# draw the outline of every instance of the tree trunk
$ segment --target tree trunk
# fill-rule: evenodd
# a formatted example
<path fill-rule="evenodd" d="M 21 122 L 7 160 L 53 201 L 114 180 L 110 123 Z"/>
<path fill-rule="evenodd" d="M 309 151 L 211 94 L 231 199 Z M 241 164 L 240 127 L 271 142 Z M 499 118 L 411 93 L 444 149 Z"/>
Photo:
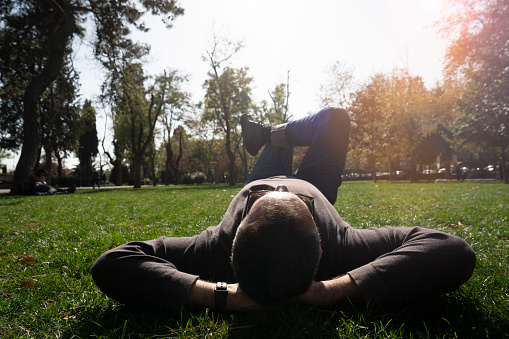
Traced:
<path fill-rule="evenodd" d="M 37 100 L 42 92 L 37 91 L 32 88 L 36 86 L 33 81 L 27 88 L 25 92 L 24 103 L 23 142 L 22 151 L 14 173 L 12 186 L 11 187 L 11 194 L 23 194 L 21 186 L 23 184 L 30 185 L 30 178 L 34 169 L 40 148 L 41 130 L 40 116 L 37 105 Z"/>
<path fill-rule="evenodd" d="M 376 184 L 377 179 L 376 172 L 376 159 L 373 151 L 368 155 L 369 159 L 369 165 L 372 179 Z"/>
<path fill-rule="evenodd" d="M 122 160 L 117 157 L 113 162 L 113 164 L 112 162 L 113 168 L 111 176 L 113 176 L 114 180 L 114 185 L 117 186 L 121 186 L 123 182 L 122 181 L 123 172 L 122 169 Z"/>
<path fill-rule="evenodd" d="M 50 139 L 44 141 L 45 159 L 45 168 L 48 173 L 47 183 L 48 185 L 52 185 L 52 156 L 51 158 L 52 152 L 52 144 Z"/>
<path fill-rule="evenodd" d="M 136 154 L 134 155 L 133 164 L 134 170 L 133 187 L 136 188 L 141 188 L 141 164 L 142 156 L 138 155 L 140 154 Z"/>
<path fill-rule="evenodd" d="M 176 158 L 171 146 L 171 137 L 169 137 L 166 147 L 166 152 L 167 158 L 166 165 L 167 171 L 170 167 L 173 173 L 174 184 L 181 184 L 181 179 L 180 162 L 182 158 L 183 154 L 183 129 L 175 129 L 174 136 L 178 132 L 179 142 L 179 153 Z"/>
<path fill-rule="evenodd" d="M 411 183 L 412 182 L 417 182 L 418 180 L 416 168 L 416 163 L 414 159 L 411 159 L 410 162 L 410 167 L 409 174 Z"/>
<path fill-rule="evenodd" d="M 501 146 L 501 151 L 502 165 L 501 163 L 502 168 L 502 172 L 504 183 L 508 184 L 509 182 L 509 174 L 506 167 L 506 159 L 505 148 L 503 144 Z"/>
<path fill-rule="evenodd" d="M 243 155 L 242 159 L 244 170 L 244 176 L 243 181 L 246 181 L 248 177 L 249 173 L 248 167 L 247 156 L 245 147 L 243 147 L 242 150 Z M 239 153 L 240 155 L 240 152 Z"/>
<path fill-rule="evenodd" d="M 235 178 L 235 155 L 232 153 L 229 157 L 229 177 L 229 181 L 228 179 L 229 186 L 234 186 L 236 181 Z"/>
<path fill-rule="evenodd" d="M 62 67 L 65 56 L 65 50 L 73 31 L 75 25 L 74 18 L 66 1 L 55 1 L 50 3 L 54 6 L 55 18 L 54 25 L 55 29 L 51 37 L 47 39 L 48 47 L 48 55 L 40 73 L 29 83 L 25 91 L 23 99 L 24 108 L 23 125 L 23 145 L 19 160 L 14 173 L 11 194 L 17 194 L 21 193 L 21 184 L 29 184 L 41 142 L 41 137 L 42 133 L 41 128 L 40 113 L 38 105 L 39 98 L 43 93 L 57 77 Z"/>
<path fill-rule="evenodd" d="M 62 168 L 63 170 L 62 158 L 57 150 L 55 153 L 55 157 L 57 158 L 57 177 L 58 177 L 57 181 L 59 186 L 60 186 L 62 178 Z"/>
<path fill-rule="evenodd" d="M 226 136 L 226 151 L 229 161 L 229 175 L 228 182 L 230 186 L 234 186 L 235 184 L 235 179 L 234 175 L 235 171 L 235 154 L 232 152 L 231 147 L 231 141 L 229 128 L 228 128 Z"/>
<path fill-rule="evenodd" d="M 181 160 L 182 159 L 183 151 L 183 145 L 182 147 L 183 141 L 183 131 L 181 128 L 179 131 L 179 154 L 175 162 L 175 173 L 176 183 L 180 184 L 181 182 L 180 159 Z"/>
<path fill-rule="evenodd" d="M 175 169 L 173 169 L 174 181 L 175 184 L 177 185 L 181 184 L 181 173 L 179 169 L 177 168 Z"/>
<path fill-rule="evenodd" d="M 152 179 L 152 184 L 153 186 L 157 186 L 156 176 L 155 167 L 155 152 L 153 148 L 151 150 L 150 163 L 150 167 Z"/>
<path fill-rule="evenodd" d="M 169 173 L 170 169 L 171 149 L 171 145 L 166 144 L 166 152 L 165 171 L 165 185 L 169 185 L 170 181 L 170 177 Z"/>
<path fill-rule="evenodd" d="M 389 169 L 389 179 L 390 181 L 394 181 L 396 177 L 396 174 L 394 158 L 391 156 L 390 155 L 388 159 Z"/>
<path fill-rule="evenodd" d="M 450 159 L 448 156 L 445 160 L 444 158 L 445 177 L 447 179 L 452 179 L 451 173 L 450 170 L 450 163 L 451 165 Z"/>

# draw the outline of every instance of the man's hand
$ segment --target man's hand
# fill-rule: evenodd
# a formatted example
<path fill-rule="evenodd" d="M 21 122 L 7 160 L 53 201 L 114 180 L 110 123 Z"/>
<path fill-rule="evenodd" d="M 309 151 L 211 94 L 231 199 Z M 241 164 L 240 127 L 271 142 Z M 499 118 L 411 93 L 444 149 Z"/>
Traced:
<path fill-rule="evenodd" d="M 349 299 L 353 301 L 362 300 L 363 298 L 359 288 L 348 274 L 330 280 L 315 282 L 312 283 L 308 290 L 299 297 L 300 302 L 318 306 L 328 306 L 345 301 Z"/>
<path fill-rule="evenodd" d="M 187 299 L 187 304 L 200 307 L 205 307 L 214 308 L 215 297 L 214 292 L 216 284 L 198 279 L 191 287 Z M 249 311 L 261 309 L 261 305 L 256 302 L 252 299 L 239 288 L 238 284 L 228 284 L 228 294 L 226 302 L 226 310 L 231 311 Z"/>
<path fill-rule="evenodd" d="M 329 306 L 333 301 L 328 297 L 326 288 L 325 287 L 324 282 L 320 281 L 318 282 L 313 282 L 310 286 L 306 292 L 299 296 L 299 302 L 317 306 Z"/>
<path fill-rule="evenodd" d="M 226 305 L 226 309 L 230 311 L 250 311 L 257 310 L 262 308 L 262 306 L 251 298 L 243 291 L 240 288 L 238 284 L 228 284 L 228 295 Z"/>

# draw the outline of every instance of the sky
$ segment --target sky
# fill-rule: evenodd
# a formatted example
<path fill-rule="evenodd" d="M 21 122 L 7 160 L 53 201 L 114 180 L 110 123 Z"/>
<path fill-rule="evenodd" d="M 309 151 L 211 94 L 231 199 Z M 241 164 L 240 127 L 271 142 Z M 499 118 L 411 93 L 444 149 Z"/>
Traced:
<path fill-rule="evenodd" d="M 261 0 L 255 1 L 233 0 L 181 0 L 180 4 L 185 10 L 185 14 L 175 19 L 173 28 L 166 29 L 159 18 L 149 17 L 144 18 L 151 30 L 147 33 L 133 33 L 134 40 L 147 43 L 152 46 L 151 54 L 147 61 L 146 68 L 149 74 L 160 74 L 165 69 L 176 69 L 191 77 L 187 89 L 193 94 L 196 101 L 204 99 L 202 86 L 210 66 L 202 59 L 211 48 L 213 34 L 235 41 L 242 41 L 245 47 L 238 52 L 230 65 L 234 67 L 248 67 L 253 78 L 255 100 L 271 100 L 267 93 L 279 83 L 286 83 L 287 74 L 290 70 L 290 107 L 295 118 L 320 109 L 318 97 L 320 86 L 326 80 L 326 71 L 336 60 L 354 67 L 356 76 L 362 81 L 377 72 L 389 72 L 396 67 L 408 67 L 412 75 L 421 75 L 430 86 L 442 78 L 442 63 L 447 43 L 439 38 L 433 24 L 439 18 L 443 0 L 316 0 L 312 2 L 296 0 Z M 84 97 L 96 97 L 99 93 L 101 70 L 83 44 L 76 56 L 83 81 L 82 90 Z"/>
<path fill-rule="evenodd" d="M 191 93 L 195 102 L 203 100 L 204 91 L 202 87 L 210 67 L 203 58 L 212 47 L 213 36 L 225 37 L 232 41 L 242 41 L 244 46 L 231 61 L 231 67 L 249 67 L 248 75 L 253 78 L 253 95 L 255 101 L 270 100 L 268 93 L 279 83 L 286 83 L 288 70 L 290 91 L 289 103 L 290 112 L 295 119 L 321 109 L 319 98 L 320 87 L 327 79 L 326 71 L 337 61 L 354 68 L 354 74 L 359 81 L 364 81 L 377 72 L 389 72 L 396 67 L 407 67 L 412 75 L 422 77 L 429 87 L 442 79 L 443 59 L 445 55 L 446 41 L 442 40 L 433 24 L 440 18 L 445 0 L 316 0 L 312 1 L 292 0 L 180 0 L 180 6 L 184 8 L 185 14 L 175 19 L 171 29 L 165 28 L 160 18 L 144 17 L 144 21 L 152 29 L 147 33 L 133 32 L 133 39 L 151 45 L 151 52 L 146 64 L 146 73 L 154 75 L 161 74 L 164 69 L 175 69 L 189 76 L 189 83 L 183 88 Z M 82 98 L 97 100 L 100 90 L 103 72 L 91 53 L 91 32 L 84 41 L 75 44 L 75 65 L 80 73 Z M 105 122 L 104 112 L 97 101 L 98 115 L 97 122 L 99 139 L 103 139 Z M 15 167 L 15 160 L 10 160 L 9 167 Z"/>

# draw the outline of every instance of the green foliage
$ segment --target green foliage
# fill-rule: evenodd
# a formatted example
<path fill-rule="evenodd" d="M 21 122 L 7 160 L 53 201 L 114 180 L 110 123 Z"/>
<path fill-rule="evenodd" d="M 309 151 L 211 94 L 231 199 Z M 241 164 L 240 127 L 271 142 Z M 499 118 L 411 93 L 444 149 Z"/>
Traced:
<path fill-rule="evenodd" d="M 78 145 L 78 140 L 86 128 L 82 123 L 80 113 L 81 112 L 78 93 L 79 85 L 79 77 L 72 64 L 71 55 L 67 54 L 64 64 L 57 78 L 44 93 L 41 99 L 42 144 L 45 152 L 45 163 L 48 174 L 53 172 L 51 166 L 53 156 L 57 158 L 58 165 L 57 169 L 59 178 L 62 174 L 62 160 L 68 157 L 72 151 L 77 151 Z M 88 142 L 97 141 L 97 136 L 91 135 Z M 53 184 L 49 179 L 47 184 Z M 95 124 L 95 113 L 94 115 L 94 126 Z"/>
<path fill-rule="evenodd" d="M 388 142 L 388 138 L 393 137 L 385 131 L 390 124 L 390 118 L 388 112 L 385 111 L 385 103 L 384 86 L 386 82 L 385 76 L 381 74 L 377 74 L 370 79 L 370 82 L 363 86 L 356 94 L 351 109 L 352 107 L 352 144 L 354 149 L 357 149 L 365 154 L 367 165 L 371 172 L 373 177 L 376 177 L 377 164 L 380 159 L 387 150 Z"/>
<path fill-rule="evenodd" d="M 289 122 L 291 116 L 288 110 L 290 92 L 289 91 L 289 84 L 279 83 L 281 84 L 276 85 L 273 91 L 268 93 L 272 100 L 272 106 L 268 108 L 266 103 L 262 103 L 262 117 L 261 121 L 266 121 L 270 125 L 274 126 L 280 124 Z"/>
<path fill-rule="evenodd" d="M 92 171 L 92 161 L 98 153 L 98 143 L 96 123 L 96 112 L 90 101 L 86 100 L 81 113 L 80 124 L 81 134 L 80 132 L 79 142 L 78 157 L 80 161 L 80 169 L 81 177 L 90 179 Z"/>
<path fill-rule="evenodd" d="M 10 56 L 0 63 L 0 72 L 2 79 L 0 111 L 7 113 L 0 118 L 0 142 L 4 148 L 17 149 L 23 142 L 23 148 L 14 177 L 13 194 L 17 191 L 19 184 L 27 182 L 37 158 L 41 142 L 41 123 L 39 117 L 39 101 L 43 93 L 57 78 L 62 69 L 65 57 L 71 52 L 69 45 L 74 36 L 83 37 L 83 29 L 80 25 L 88 15 L 94 20 L 96 31 L 94 45 L 96 57 L 110 70 L 125 54 L 144 49 L 143 47 L 133 44 L 129 36 L 131 27 L 146 31 L 144 24 L 138 22 L 146 10 L 155 15 L 163 15 L 167 27 L 171 27 L 173 17 L 183 14 L 183 9 L 178 6 L 174 0 L 142 0 L 141 4 L 127 0 L 115 1 L 102 0 L 97 1 L 64 0 L 36 1 L 5 0 L 0 7 L 1 22 L 0 31 L 0 51 L 2 56 Z M 21 141 L 20 127 L 23 122 L 24 139 Z M 115 81 L 119 77 L 112 77 Z"/>
<path fill-rule="evenodd" d="M 206 90 L 204 120 L 213 120 L 217 122 L 218 133 L 226 135 L 227 129 L 238 130 L 241 113 L 248 113 L 251 103 L 251 90 L 250 86 L 252 79 L 247 75 L 248 69 L 244 68 L 237 69 L 226 67 L 222 73 L 216 78 L 213 72 L 209 74 L 210 78 L 205 81 L 204 86 Z"/>
<path fill-rule="evenodd" d="M 42 24 L 40 20 L 42 16 L 47 16 L 49 9 L 35 1 L 23 1 L 5 0 L 0 8 L 0 47 L 0 97 L 0 147 L 13 150 L 17 150 L 21 147 L 23 134 L 23 96 L 26 88 L 41 69 L 43 61 L 43 55 L 47 53 L 47 40 L 50 35 L 51 23 Z M 33 14 L 39 10 L 39 17 Z"/>
<path fill-rule="evenodd" d="M 196 172 L 192 173 L 188 173 L 183 176 L 182 181 L 183 184 L 202 184 L 205 182 L 206 178 L 205 174 L 201 172 Z"/>
<path fill-rule="evenodd" d="M 211 68 L 208 74 L 210 79 L 205 80 L 203 86 L 206 91 L 202 119 L 205 123 L 209 123 L 214 127 L 213 132 L 224 138 L 225 151 L 228 158 L 228 164 L 229 184 L 233 186 L 236 181 L 236 158 L 238 153 L 241 157 L 240 148 L 241 142 L 240 129 L 240 118 L 242 114 L 247 114 L 252 109 L 251 88 L 252 78 L 247 75 L 249 69 L 245 67 L 238 69 L 226 66 L 230 58 L 240 50 L 242 43 L 230 41 L 226 39 L 219 39 L 215 37 L 211 52 L 207 51 L 208 58 L 203 60 L 208 61 Z M 247 173 L 247 156 L 242 159 L 244 164 L 244 172 Z"/>
<path fill-rule="evenodd" d="M 509 41 L 509 0 L 496 0 L 480 2 L 473 0 L 456 0 L 451 2 L 451 11 L 449 17 L 441 23 L 442 32 L 452 40 L 446 55 L 447 62 L 446 66 L 450 77 L 462 76 L 466 83 L 466 88 L 460 103 L 460 108 L 464 114 L 456 123 L 456 131 L 458 135 L 465 143 L 480 146 L 495 146 L 500 148 L 502 164 L 507 161 L 505 152 L 509 144 L 509 119 L 507 98 L 509 94 L 509 54 L 507 50 L 507 41 Z M 504 181 L 509 182 L 506 172 Z"/>
<path fill-rule="evenodd" d="M 391 175 L 397 170 L 409 170 L 412 180 L 416 180 L 416 165 L 421 164 L 433 164 L 439 156 L 449 162 L 453 143 L 451 125 L 456 116 L 454 108 L 457 103 L 458 87 L 456 83 L 452 82 L 445 85 L 438 85 L 431 89 L 427 89 L 421 77 L 417 76 L 411 76 L 406 69 L 396 69 L 389 74 L 378 73 L 374 75 L 354 93 L 350 110 L 352 123 L 350 160 L 347 164 L 347 170 L 369 169 L 374 179 L 377 171 L 388 168 Z M 410 165 L 397 169 L 395 164 L 402 158 L 409 160 Z"/>
<path fill-rule="evenodd" d="M 330 338 L 506 338 L 509 331 L 509 278 L 507 274 L 509 228 L 508 224 L 509 186 L 498 183 L 460 182 L 432 184 L 345 182 L 339 190 L 335 207 L 343 218 L 355 227 L 420 226 L 438 229 L 463 237 L 473 246 L 479 262 L 472 278 L 455 292 L 421 303 L 379 307 L 346 304 L 331 308 L 312 308 L 290 304 L 254 313 L 217 314 L 208 310 L 199 311 L 185 310 L 178 314 L 163 314 L 129 308 L 107 299 L 92 282 L 90 268 L 98 256 L 106 250 L 132 240 L 147 240 L 162 236 L 191 236 L 199 233 L 209 226 L 218 224 L 232 198 L 242 188 L 223 185 L 178 186 L 132 189 L 80 191 L 74 194 L 49 196 L 0 196 L 0 207 L 3 213 L 0 223 L 0 264 L 3 269 L 0 275 L 0 334 L 2 338 L 85 337 L 106 338 L 208 337 L 249 338 L 255 337 Z"/>
<path fill-rule="evenodd" d="M 163 135 L 165 136 L 160 148 L 165 153 L 164 162 L 160 168 L 165 168 L 166 177 L 162 178 L 167 185 L 170 181 L 170 169 L 173 173 L 173 178 L 175 183 L 180 183 L 180 176 L 185 158 L 189 155 L 183 150 L 186 148 L 187 134 L 183 126 L 183 122 L 186 116 L 192 108 L 191 99 L 191 94 L 182 89 L 182 85 L 188 81 L 188 77 L 180 75 L 175 69 L 164 74 L 164 78 L 168 87 L 168 93 L 160 119 L 164 130 Z"/>

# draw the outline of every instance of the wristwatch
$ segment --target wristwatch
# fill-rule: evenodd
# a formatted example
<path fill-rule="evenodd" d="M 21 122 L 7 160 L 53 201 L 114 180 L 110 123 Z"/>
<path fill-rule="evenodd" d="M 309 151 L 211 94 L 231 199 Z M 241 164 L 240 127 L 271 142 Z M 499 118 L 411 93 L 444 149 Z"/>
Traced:
<path fill-rule="evenodd" d="M 216 286 L 214 293 L 215 297 L 215 308 L 213 308 L 217 311 L 225 311 L 226 309 L 226 303 L 228 292 L 227 283 L 225 282 L 218 282 L 217 281 Z"/>

